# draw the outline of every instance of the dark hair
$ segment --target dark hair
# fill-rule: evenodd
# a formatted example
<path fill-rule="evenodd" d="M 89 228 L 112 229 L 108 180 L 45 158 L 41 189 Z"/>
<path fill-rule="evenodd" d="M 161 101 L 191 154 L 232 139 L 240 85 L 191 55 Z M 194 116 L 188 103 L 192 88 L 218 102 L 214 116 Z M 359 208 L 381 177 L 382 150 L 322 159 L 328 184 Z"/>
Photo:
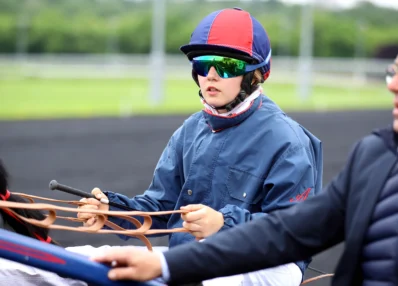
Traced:
<path fill-rule="evenodd" d="M 49 237 L 49 229 L 36 226 L 25 222 L 13 216 L 8 212 L 0 208 L 0 214 L 2 215 L 4 222 L 8 224 L 16 233 L 37 239 L 47 241 Z M 4 198 L 7 194 L 9 183 L 9 175 L 1 159 L 0 160 L 0 195 Z M 25 217 L 34 219 L 39 220 L 44 220 L 46 216 L 42 212 L 38 210 L 18 209 L 13 210 L 20 215 Z M 7 200 L 13 202 L 27 203 L 28 201 L 21 197 L 17 195 L 11 193 Z M 59 244 L 51 239 L 50 244 L 60 245 Z"/>

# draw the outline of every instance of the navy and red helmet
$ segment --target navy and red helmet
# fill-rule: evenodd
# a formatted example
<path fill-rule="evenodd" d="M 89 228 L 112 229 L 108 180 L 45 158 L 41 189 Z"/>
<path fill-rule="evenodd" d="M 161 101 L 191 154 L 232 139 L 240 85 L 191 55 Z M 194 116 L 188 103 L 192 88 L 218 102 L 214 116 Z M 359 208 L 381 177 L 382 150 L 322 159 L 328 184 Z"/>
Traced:
<path fill-rule="evenodd" d="M 204 18 L 198 25 L 192 34 L 189 44 L 183 46 L 179 49 L 191 60 L 196 56 L 205 55 L 219 55 L 232 57 L 248 61 L 252 61 L 265 64 L 259 68 L 262 73 L 264 80 L 267 79 L 270 73 L 271 57 L 271 45 L 267 33 L 259 21 L 247 12 L 239 8 L 230 8 L 213 12 Z"/>

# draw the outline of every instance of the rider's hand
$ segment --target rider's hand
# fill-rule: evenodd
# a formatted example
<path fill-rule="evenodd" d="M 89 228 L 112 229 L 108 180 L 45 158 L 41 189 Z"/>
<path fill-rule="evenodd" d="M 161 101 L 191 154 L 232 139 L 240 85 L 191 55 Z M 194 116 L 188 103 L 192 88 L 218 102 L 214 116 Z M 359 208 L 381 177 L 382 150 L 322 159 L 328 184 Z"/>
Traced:
<path fill-rule="evenodd" d="M 79 201 L 81 202 L 85 202 L 86 204 L 78 207 L 78 209 L 89 209 L 96 210 L 107 211 L 109 210 L 109 206 L 108 204 L 104 204 L 99 201 L 102 198 L 107 199 L 106 195 L 98 188 L 94 188 L 91 193 L 98 199 L 90 198 L 84 198 Z M 80 213 L 80 211 L 77 215 L 78 218 L 84 220 L 83 225 L 87 227 L 92 226 L 96 221 L 96 214 L 88 213 Z"/>
<path fill-rule="evenodd" d="M 160 253 L 158 253 L 133 247 L 113 247 L 113 248 L 106 250 L 101 254 L 91 257 L 91 259 L 97 262 L 110 264 L 115 267 L 107 273 L 110 280 L 124 280 L 126 279 L 138 281 L 147 281 L 159 277 L 162 273 Z"/>
<path fill-rule="evenodd" d="M 181 217 L 184 221 L 183 223 L 183 227 L 189 230 L 196 238 L 198 240 L 205 238 L 217 232 L 221 229 L 224 224 L 224 219 L 223 214 L 207 206 L 200 204 L 194 204 L 181 207 L 180 210 L 188 210 L 189 212 L 181 215 Z"/>

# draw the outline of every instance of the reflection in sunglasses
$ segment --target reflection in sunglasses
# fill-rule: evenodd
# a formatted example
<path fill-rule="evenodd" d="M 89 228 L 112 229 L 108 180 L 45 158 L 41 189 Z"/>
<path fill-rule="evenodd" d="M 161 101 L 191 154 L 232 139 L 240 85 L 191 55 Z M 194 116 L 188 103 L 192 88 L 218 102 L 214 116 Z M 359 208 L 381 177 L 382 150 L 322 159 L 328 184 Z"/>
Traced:
<path fill-rule="evenodd" d="M 387 85 L 391 83 L 394 77 L 398 72 L 398 64 L 395 63 L 389 66 L 388 67 L 386 71 L 386 81 Z"/>
<path fill-rule="evenodd" d="M 249 71 L 254 70 L 258 66 L 252 66 L 241 60 L 226 57 L 218 56 L 200 56 L 192 59 L 192 66 L 196 73 L 201 76 L 207 76 L 209 72 L 211 67 L 214 67 L 216 71 L 221 78 L 230 78 L 242 75 Z"/>

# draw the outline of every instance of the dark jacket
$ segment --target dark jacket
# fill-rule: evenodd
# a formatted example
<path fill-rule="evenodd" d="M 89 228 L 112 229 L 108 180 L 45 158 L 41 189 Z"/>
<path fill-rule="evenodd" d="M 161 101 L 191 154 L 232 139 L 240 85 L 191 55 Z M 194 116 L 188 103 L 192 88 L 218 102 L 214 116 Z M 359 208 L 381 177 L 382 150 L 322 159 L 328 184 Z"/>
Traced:
<path fill-rule="evenodd" d="M 361 263 L 362 267 L 363 285 L 370 286 L 394 286 L 398 285 L 397 261 L 398 257 L 397 254 L 398 239 L 396 223 L 398 219 L 398 163 L 391 170 L 386 181 L 379 194 L 368 226 L 363 240 L 362 251 L 362 258 Z M 383 138 L 392 153 L 397 153 L 397 145 L 394 139 L 394 132 L 390 129 L 386 130 L 381 130 L 376 133 Z"/>
<path fill-rule="evenodd" d="M 351 286 L 362 285 L 363 278 L 362 274 L 361 260 L 363 241 L 380 191 L 397 159 L 396 153 L 388 146 L 380 135 L 372 134 L 359 141 L 354 147 L 344 168 L 320 194 L 304 202 L 283 210 L 278 210 L 264 217 L 217 234 L 200 243 L 191 243 L 171 250 L 165 253 L 172 281 L 176 283 L 204 280 L 219 276 L 224 276 L 253 271 L 308 258 L 345 240 L 345 249 L 337 268 L 333 281 L 333 285 L 340 286 Z"/>

